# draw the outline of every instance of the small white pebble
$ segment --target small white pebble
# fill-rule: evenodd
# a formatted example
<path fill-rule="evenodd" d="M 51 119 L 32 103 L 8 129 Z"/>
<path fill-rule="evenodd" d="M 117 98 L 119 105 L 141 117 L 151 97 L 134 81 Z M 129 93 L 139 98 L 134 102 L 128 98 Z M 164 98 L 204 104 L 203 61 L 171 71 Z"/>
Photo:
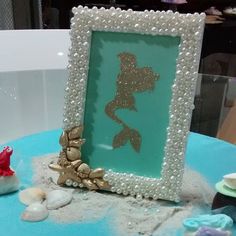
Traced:
<path fill-rule="evenodd" d="M 131 228 L 129 229 L 133 228 L 132 223 L 130 222 L 128 222 L 128 228 Z"/>
<path fill-rule="evenodd" d="M 82 199 L 84 200 L 88 200 L 88 198 L 87 194 L 83 194 Z"/>

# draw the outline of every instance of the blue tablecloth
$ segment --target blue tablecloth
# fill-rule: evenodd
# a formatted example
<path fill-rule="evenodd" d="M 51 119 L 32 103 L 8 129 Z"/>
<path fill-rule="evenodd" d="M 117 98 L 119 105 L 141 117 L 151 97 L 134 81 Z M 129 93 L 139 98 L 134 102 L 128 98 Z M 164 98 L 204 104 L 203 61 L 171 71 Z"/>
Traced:
<path fill-rule="evenodd" d="M 62 236 L 101 236 L 117 235 L 109 226 L 108 217 L 97 222 L 86 223 L 62 224 L 56 224 L 48 219 L 42 222 L 32 223 L 24 222 L 20 220 L 20 216 L 25 208 L 18 200 L 18 193 L 14 193 L 8 195 L 0 196 L 0 236 L 8 235 L 9 236 L 47 236 L 51 235 Z M 209 183 L 213 185 L 220 180 L 224 174 L 236 172 L 236 146 L 219 140 L 202 135 L 192 133 L 189 135 L 186 155 L 186 161 L 187 165 L 196 170 L 206 177 Z M 60 148 L 58 141 L 62 130 L 55 130 L 28 136 L 5 144 L 14 148 L 14 154 L 12 158 L 12 167 L 15 168 L 17 167 L 21 169 L 20 174 L 21 183 L 25 187 L 29 187 L 31 184 L 32 171 L 31 164 L 31 157 L 40 156 L 51 153 L 59 152 Z M 175 235 L 182 235 L 181 230 Z M 236 227 L 234 230 L 234 235 L 236 235 Z M 4 146 L 0 146 L 1 150 Z"/>

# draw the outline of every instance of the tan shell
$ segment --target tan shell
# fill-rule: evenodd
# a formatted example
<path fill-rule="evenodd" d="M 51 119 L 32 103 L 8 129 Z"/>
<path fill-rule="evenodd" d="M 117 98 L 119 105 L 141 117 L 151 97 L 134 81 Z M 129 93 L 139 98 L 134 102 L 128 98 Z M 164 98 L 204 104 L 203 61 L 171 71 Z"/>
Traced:
<path fill-rule="evenodd" d="M 63 169 L 60 165 L 51 163 L 51 164 L 48 165 L 48 166 L 51 170 L 60 171 L 62 172 Z"/>
<path fill-rule="evenodd" d="M 110 187 L 110 186 L 107 181 L 105 181 L 101 179 L 94 179 L 94 183 L 101 189 L 109 189 Z"/>
<path fill-rule="evenodd" d="M 69 133 L 69 135 L 68 135 L 70 140 L 75 139 L 76 139 L 80 138 L 82 134 L 83 128 L 82 126 L 77 126 L 73 128 Z"/>
<path fill-rule="evenodd" d="M 85 186 L 87 188 L 90 190 L 97 190 L 98 189 L 97 185 L 93 183 L 90 179 L 83 179 L 82 182 Z"/>
<path fill-rule="evenodd" d="M 66 132 L 64 130 L 60 137 L 59 142 L 62 147 L 67 147 L 68 145 L 68 136 Z"/>
<path fill-rule="evenodd" d="M 88 177 L 91 170 L 89 166 L 86 164 L 84 163 L 80 165 L 77 170 L 78 171 L 78 175 L 82 178 L 87 178 Z"/>
<path fill-rule="evenodd" d="M 79 149 L 72 147 L 68 148 L 67 147 L 66 155 L 67 153 L 67 159 L 71 161 L 74 161 L 80 159 L 81 155 L 81 153 Z"/>
<path fill-rule="evenodd" d="M 72 147 L 80 148 L 84 143 L 86 141 L 83 139 L 76 139 L 78 140 L 73 140 L 69 141 L 69 146 Z"/>
<path fill-rule="evenodd" d="M 71 166 L 72 164 L 75 168 L 81 165 L 82 161 L 83 160 L 76 160 L 72 162 L 71 161 Z"/>
<path fill-rule="evenodd" d="M 89 175 L 89 178 L 102 178 L 104 176 L 105 172 L 103 169 L 99 168 L 96 169 L 91 171 Z"/>
<path fill-rule="evenodd" d="M 63 151 L 61 151 L 59 155 L 59 158 L 66 158 L 67 157 L 65 152 Z"/>

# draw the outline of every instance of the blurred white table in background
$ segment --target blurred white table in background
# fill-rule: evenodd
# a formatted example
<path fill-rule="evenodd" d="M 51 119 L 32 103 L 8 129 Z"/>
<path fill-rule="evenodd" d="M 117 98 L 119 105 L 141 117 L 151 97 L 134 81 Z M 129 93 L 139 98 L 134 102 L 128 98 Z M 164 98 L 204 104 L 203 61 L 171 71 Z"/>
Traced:
<path fill-rule="evenodd" d="M 22 31 L 0 31 L 0 55 L 1 59 L 0 68 L 0 105 L 1 109 L 0 114 L 0 144 L 16 138 L 42 131 L 61 127 L 62 123 L 62 117 L 64 101 L 64 89 L 67 78 L 67 73 L 66 68 L 68 61 L 68 51 L 70 43 L 68 30 L 24 30 Z"/>

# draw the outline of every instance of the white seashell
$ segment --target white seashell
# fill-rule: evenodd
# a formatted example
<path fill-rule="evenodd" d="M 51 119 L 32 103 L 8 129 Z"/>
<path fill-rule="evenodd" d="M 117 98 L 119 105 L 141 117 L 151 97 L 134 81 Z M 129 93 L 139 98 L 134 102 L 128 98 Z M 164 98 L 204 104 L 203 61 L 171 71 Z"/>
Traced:
<path fill-rule="evenodd" d="M 19 196 L 19 198 L 20 202 L 26 205 L 30 205 L 30 204 L 38 202 L 40 203 L 46 198 L 46 194 L 45 193 L 42 189 L 38 188 L 30 188 L 20 191 Z"/>
<path fill-rule="evenodd" d="M 47 194 L 47 207 L 50 211 L 51 210 L 57 209 L 66 205 L 70 203 L 72 199 L 72 194 L 64 191 L 62 190 L 53 190 Z"/>
<path fill-rule="evenodd" d="M 230 173 L 232 174 L 228 174 L 224 176 L 223 176 L 225 184 L 230 188 L 236 190 L 236 173 Z"/>
<path fill-rule="evenodd" d="M 19 188 L 19 181 L 15 174 L 11 176 L 0 176 L 0 195 L 3 194 L 5 194 L 13 192 L 18 190 Z"/>
<path fill-rule="evenodd" d="M 21 216 L 21 219 L 25 221 L 35 222 L 37 221 L 41 221 L 47 218 L 48 216 L 48 211 L 45 206 L 40 203 L 34 203 L 30 205 L 29 205 L 25 210 Z"/>

